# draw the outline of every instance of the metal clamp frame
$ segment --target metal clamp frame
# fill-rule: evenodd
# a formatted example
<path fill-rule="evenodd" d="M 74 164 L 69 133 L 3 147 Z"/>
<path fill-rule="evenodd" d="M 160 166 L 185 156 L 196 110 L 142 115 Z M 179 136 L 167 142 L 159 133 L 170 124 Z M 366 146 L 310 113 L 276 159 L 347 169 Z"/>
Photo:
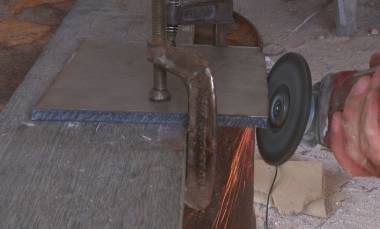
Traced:
<path fill-rule="evenodd" d="M 185 24 L 205 23 L 220 24 L 228 23 L 233 21 L 232 17 L 233 13 L 232 0 L 221 0 L 206 2 L 196 2 L 192 4 L 181 6 L 178 0 L 152 0 L 152 39 L 148 46 L 148 59 L 153 63 L 154 69 L 154 84 L 150 94 L 150 99 L 154 101 L 165 101 L 170 99 L 170 95 L 167 89 L 166 80 L 166 70 L 183 79 L 188 93 L 188 111 L 189 117 L 187 139 L 187 165 L 185 203 L 191 208 L 199 210 L 204 209 L 210 204 L 212 196 L 214 183 L 216 154 L 216 116 L 217 112 L 216 105 L 215 91 L 212 72 L 207 61 L 193 50 L 175 47 L 175 38 L 178 25 Z"/>
<path fill-rule="evenodd" d="M 149 46 L 148 57 L 151 62 L 181 78 L 185 84 L 188 94 L 188 111 L 189 117 L 187 139 L 187 164 L 186 191 L 185 200 L 187 205 L 195 209 L 203 209 L 207 207 L 211 200 L 213 189 L 215 170 L 216 144 L 216 103 L 215 92 L 212 73 L 207 62 L 194 51 L 190 49 L 169 47 L 151 44 Z"/>

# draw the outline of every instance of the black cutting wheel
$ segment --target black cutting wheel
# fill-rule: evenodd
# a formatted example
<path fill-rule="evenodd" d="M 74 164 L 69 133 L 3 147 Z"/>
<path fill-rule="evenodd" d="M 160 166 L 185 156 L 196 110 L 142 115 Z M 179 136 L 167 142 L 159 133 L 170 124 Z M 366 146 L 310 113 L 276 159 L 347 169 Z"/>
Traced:
<path fill-rule="evenodd" d="M 269 105 L 268 129 L 257 129 L 257 141 L 259 149 L 263 159 L 268 163 L 272 165 L 280 165 L 288 160 L 294 153 L 302 138 L 308 121 L 311 104 L 312 88 L 311 75 L 308 64 L 301 55 L 294 53 L 287 53 L 278 60 L 269 74 L 268 82 L 270 107 Z"/>

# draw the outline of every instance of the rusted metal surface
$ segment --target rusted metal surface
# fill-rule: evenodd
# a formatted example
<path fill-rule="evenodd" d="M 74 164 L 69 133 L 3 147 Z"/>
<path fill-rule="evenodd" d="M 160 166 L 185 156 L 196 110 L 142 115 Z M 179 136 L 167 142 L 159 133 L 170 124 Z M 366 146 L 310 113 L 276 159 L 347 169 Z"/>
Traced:
<path fill-rule="evenodd" d="M 227 25 L 223 24 L 215 24 L 214 27 L 214 45 L 217 46 L 227 46 L 226 36 L 228 32 L 228 28 Z"/>
<path fill-rule="evenodd" d="M 175 40 L 179 24 L 180 25 L 208 25 L 213 27 L 213 33 L 215 33 L 215 38 L 214 45 L 223 46 L 227 45 L 225 40 L 225 36 L 228 31 L 228 25 L 233 23 L 233 0 L 198 1 L 184 2 L 180 4 L 179 0 L 169 0 L 167 4 L 166 12 L 167 16 L 167 29 L 168 41 L 175 46 L 176 43 Z"/>
<path fill-rule="evenodd" d="M 188 96 L 188 113 L 189 119 L 187 137 L 187 157 L 185 202 L 190 207 L 198 210 L 205 209 L 209 204 L 212 198 L 215 175 L 216 145 L 216 117 L 217 113 L 214 83 L 212 70 L 206 60 L 199 55 L 195 50 L 180 48 L 175 48 L 176 44 L 175 40 L 178 25 L 184 25 L 202 23 L 220 24 L 232 22 L 233 4 L 232 0 L 223 0 L 204 2 L 196 2 L 186 5 L 180 5 L 178 1 L 169 1 L 167 5 L 165 0 L 152 0 L 153 27 L 151 43 L 148 46 L 148 59 L 153 63 L 154 69 L 154 84 L 150 98 L 154 101 L 162 101 L 170 98 L 166 88 L 166 70 L 181 78 L 185 84 Z M 225 27 L 217 24 L 215 32 L 220 39 L 216 39 L 216 44 L 225 45 Z M 164 33 L 164 27 L 169 37 L 171 46 L 167 44 L 167 37 Z"/>
<path fill-rule="evenodd" d="M 226 38 L 226 36 L 228 33 L 233 24 L 234 21 L 233 16 L 233 1 L 231 0 L 219 0 L 220 3 L 223 3 L 227 5 L 228 6 L 230 6 L 231 12 L 228 12 L 229 20 L 230 20 L 229 23 L 216 23 L 214 26 L 214 43 L 212 43 L 216 46 L 227 46 L 228 44 Z"/>
<path fill-rule="evenodd" d="M 216 229 L 221 228 L 243 228 L 251 229 L 256 228 L 256 223 L 253 205 L 253 160 L 255 132 L 251 129 L 225 128 L 218 128 L 218 155 L 216 163 L 216 180 L 211 203 L 204 211 L 197 211 L 188 207 L 185 207 L 183 228 L 187 229 L 196 228 L 212 228 Z M 194 43 L 221 45 L 235 45 L 261 47 L 262 43 L 258 33 L 254 26 L 241 15 L 234 13 L 234 19 L 236 28 L 231 29 L 232 25 L 195 25 Z"/>
<path fill-rule="evenodd" d="M 198 210 L 206 208 L 209 204 L 212 196 L 215 174 L 216 146 L 216 104 L 215 91 L 212 72 L 206 60 L 193 50 L 184 48 L 179 48 L 149 44 L 148 51 L 148 59 L 154 64 L 180 77 L 185 84 L 188 94 L 188 111 L 189 117 L 187 139 L 187 169 L 185 201 L 188 206 Z"/>
<path fill-rule="evenodd" d="M 183 229 L 190 229 L 196 228 L 201 229 L 237 228 L 242 229 L 252 229 L 256 228 L 253 204 L 253 188 L 254 184 L 253 173 L 253 159 L 255 132 L 253 129 L 223 128 L 218 128 L 218 154 L 216 166 L 216 170 L 217 176 L 215 180 L 214 193 L 211 203 L 204 211 L 198 211 L 185 206 Z"/>
<path fill-rule="evenodd" d="M 257 47 L 262 48 L 262 40 L 260 35 L 254 25 L 241 15 L 235 12 L 233 15 L 234 20 L 234 24 L 228 25 L 223 25 L 228 28 L 226 29 L 225 38 L 227 45 L 233 45 Z M 194 43 L 199 44 L 215 44 L 216 37 L 215 36 L 215 25 L 194 25 Z"/>

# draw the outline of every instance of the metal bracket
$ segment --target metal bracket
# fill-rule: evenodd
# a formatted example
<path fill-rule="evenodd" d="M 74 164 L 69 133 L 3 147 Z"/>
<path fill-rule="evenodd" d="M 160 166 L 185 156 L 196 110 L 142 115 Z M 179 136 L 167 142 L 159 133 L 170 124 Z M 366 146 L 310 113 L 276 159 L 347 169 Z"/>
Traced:
<path fill-rule="evenodd" d="M 197 2 L 192 4 L 180 6 L 179 0 L 152 0 L 152 41 L 148 46 L 148 58 L 153 64 L 155 68 L 154 73 L 154 84 L 150 99 L 154 101 L 164 101 L 170 98 L 167 90 L 166 81 L 166 70 L 183 79 L 188 92 L 188 108 L 189 122 L 188 126 L 186 187 L 185 200 L 188 206 L 194 209 L 200 210 L 204 209 L 210 204 L 212 196 L 214 183 L 216 156 L 216 102 L 214 85 L 212 72 L 207 61 L 194 51 L 189 49 L 180 48 L 176 48 L 175 40 L 177 27 L 179 25 L 197 24 L 198 23 L 220 24 L 233 22 L 233 4 L 232 0 L 217 0 L 206 2 Z M 168 39 L 172 45 L 166 44 Z M 220 34 L 223 30 L 218 31 Z M 166 29 L 166 33 L 162 31 Z"/>
<path fill-rule="evenodd" d="M 212 1 L 212 2 L 197 3 L 189 5 L 181 6 L 173 4 L 167 4 L 167 25 L 179 25 L 202 24 L 225 24 L 233 22 L 233 7 L 231 3 L 219 2 Z"/>
<path fill-rule="evenodd" d="M 213 191 L 215 172 L 216 150 L 216 102 L 214 85 L 212 72 L 206 60 L 193 50 L 184 48 L 180 48 L 150 44 L 148 46 L 148 59 L 154 64 L 166 70 L 183 79 L 188 92 L 188 112 L 189 116 L 187 142 L 187 165 L 185 201 L 188 206 L 198 210 L 205 209 L 211 201 Z"/>

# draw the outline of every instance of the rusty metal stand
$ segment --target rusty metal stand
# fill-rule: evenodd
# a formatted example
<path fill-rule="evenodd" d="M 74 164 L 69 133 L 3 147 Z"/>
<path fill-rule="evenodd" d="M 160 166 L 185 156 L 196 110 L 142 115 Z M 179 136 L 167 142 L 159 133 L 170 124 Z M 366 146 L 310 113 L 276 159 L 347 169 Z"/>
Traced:
<path fill-rule="evenodd" d="M 228 23 L 233 21 L 233 5 L 231 0 L 221 0 L 206 2 L 196 2 L 192 4 L 180 6 L 179 1 L 152 0 L 152 39 L 148 46 L 148 58 L 154 65 L 154 84 L 149 98 L 154 101 L 164 101 L 170 98 L 166 83 L 166 72 L 170 72 L 174 75 L 181 78 L 186 86 L 188 99 L 188 111 L 189 119 L 187 135 L 187 164 L 185 200 L 186 204 L 194 209 L 201 210 L 206 208 L 210 203 L 213 193 L 215 178 L 216 144 L 216 118 L 217 112 L 213 70 L 205 59 L 194 50 L 174 47 L 176 44 L 175 39 L 177 26 L 186 24 L 207 23 L 216 25 L 215 45 L 224 45 L 225 29 L 224 24 Z M 170 45 L 167 39 L 167 33 L 170 38 Z"/>
<path fill-rule="evenodd" d="M 253 172 L 254 158 L 255 133 L 254 129 L 231 128 L 219 127 L 217 136 L 218 142 L 218 155 L 216 163 L 216 172 L 217 176 L 214 188 L 214 195 L 210 205 L 203 211 L 197 211 L 189 207 L 185 206 L 183 228 L 188 229 L 196 228 L 203 229 L 233 228 L 250 229 L 256 228 L 256 223 L 253 204 L 254 198 L 254 176 Z M 240 27 L 233 31 L 232 35 L 227 42 L 231 45 L 260 47 L 260 37 L 253 25 L 248 22 L 244 17 L 235 13 L 234 18 L 238 26 L 244 26 L 242 31 Z M 195 43 L 201 43 L 210 45 L 214 43 L 216 39 L 215 26 L 197 25 L 195 28 Z M 250 38 L 240 33 L 244 30 L 245 34 L 250 34 Z M 249 135 L 248 139 L 243 137 Z"/>

